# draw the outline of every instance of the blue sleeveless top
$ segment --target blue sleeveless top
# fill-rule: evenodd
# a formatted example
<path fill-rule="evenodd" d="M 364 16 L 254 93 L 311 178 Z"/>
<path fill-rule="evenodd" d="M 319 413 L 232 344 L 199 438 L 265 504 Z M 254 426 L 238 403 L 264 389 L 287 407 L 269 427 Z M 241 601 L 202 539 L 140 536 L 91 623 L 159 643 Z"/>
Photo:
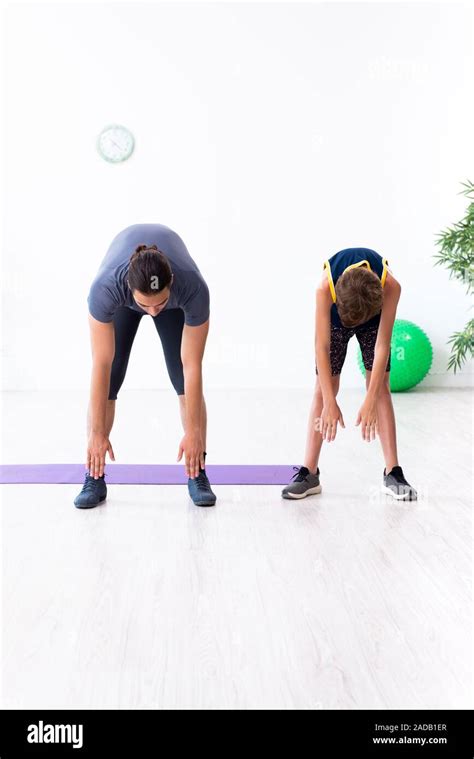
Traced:
<path fill-rule="evenodd" d="M 323 267 L 326 271 L 333 302 L 331 309 L 331 324 L 338 327 L 343 327 L 337 310 L 335 286 L 338 279 L 347 269 L 364 266 L 375 273 L 381 280 L 382 287 L 384 287 L 388 269 L 388 261 L 373 250 L 365 248 L 348 248 L 338 252 L 329 259 L 325 261 Z M 377 326 L 380 321 L 380 313 L 357 327 L 368 327 Z"/>

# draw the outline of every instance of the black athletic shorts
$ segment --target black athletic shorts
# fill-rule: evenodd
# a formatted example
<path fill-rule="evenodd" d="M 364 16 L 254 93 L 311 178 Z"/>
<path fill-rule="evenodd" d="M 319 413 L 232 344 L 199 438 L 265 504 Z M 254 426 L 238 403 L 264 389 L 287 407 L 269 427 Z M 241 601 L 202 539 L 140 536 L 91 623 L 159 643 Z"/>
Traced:
<path fill-rule="evenodd" d="M 153 319 L 157 331 L 161 341 L 168 373 L 173 386 L 178 395 L 184 395 L 184 378 L 181 357 L 181 343 L 184 324 L 184 311 L 178 307 L 171 309 L 165 309 Z M 116 400 L 118 392 L 124 380 L 133 343 L 141 318 L 145 315 L 125 306 L 118 308 L 114 315 L 115 347 L 115 353 L 112 365 L 108 400 Z"/>
<path fill-rule="evenodd" d="M 378 331 L 378 323 L 374 326 L 349 328 L 343 326 L 339 327 L 331 324 L 330 343 L 330 360 L 331 372 L 332 376 L 341 374 L 342 369 L 346 356 L 348 343 L 351 337 L 355 334 L 360 346 L 364 366 L 367 371 L 371 371 L 373 366 L 375 347 Z M 386 372 L 390 371 L 390 356 L 389 354 Z M 318 374 L 317 366 L 316 368 L 316 374 Z"/>

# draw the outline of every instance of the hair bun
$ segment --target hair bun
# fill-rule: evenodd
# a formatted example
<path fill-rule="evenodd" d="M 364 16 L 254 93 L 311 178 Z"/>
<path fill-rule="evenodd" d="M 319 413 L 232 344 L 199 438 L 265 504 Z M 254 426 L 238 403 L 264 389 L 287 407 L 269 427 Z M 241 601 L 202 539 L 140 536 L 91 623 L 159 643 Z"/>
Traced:
<path fill-rule="evenodd" d="M 142 245 L 138 245 L 135 251 L 136 254 L 140 253 L 144 251 L 151 250 L 158 251 L 157 245 L 153 245 L 149 246 L 145 244 L 140 244 Z"/>

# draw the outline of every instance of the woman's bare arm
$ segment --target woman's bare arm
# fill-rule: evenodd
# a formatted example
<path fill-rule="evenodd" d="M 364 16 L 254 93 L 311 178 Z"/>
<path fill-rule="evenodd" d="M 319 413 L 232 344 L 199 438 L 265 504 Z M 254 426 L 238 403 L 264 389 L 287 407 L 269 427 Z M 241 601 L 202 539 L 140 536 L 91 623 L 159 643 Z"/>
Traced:
<path fill-rule="evenodd" d="M 110 381 L 111 368 L 115 351 L 115 336 L 113 322 L 107 323 L 100 322 L 89 315 L 89 319 L 92 359 L 92 368 L 89 411 L 90 415 L 90 426 L 86 460 L 86 465 L 92 477 L 99 477 L 103 475 L 105 463 L 105 455 L 108 450 L 110 455 L 114 459 L 113 449 L 108 438 L 108 433 L 106 429 L 106 412 Z"/>

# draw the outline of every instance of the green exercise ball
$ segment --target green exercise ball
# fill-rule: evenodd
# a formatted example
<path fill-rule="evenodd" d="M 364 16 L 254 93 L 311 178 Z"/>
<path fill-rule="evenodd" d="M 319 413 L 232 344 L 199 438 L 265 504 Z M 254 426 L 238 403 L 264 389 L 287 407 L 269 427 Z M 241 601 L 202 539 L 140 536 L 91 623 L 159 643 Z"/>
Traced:
<path fill-rule="evenodd" d="M 393 392 L 405 391 L 413 387 L 423 379 L 429 371 L 432 363 L 433 351 L 429 338 L 421 328 L 412 322 L 405 320 L 397 319 L 394 324 L 391 342 L 391 358 L 390 387 Z M 363 364 L 361 351 L 359 347 L 358 354 L 358 365 L 365 377 L 365 369 Z"/>

